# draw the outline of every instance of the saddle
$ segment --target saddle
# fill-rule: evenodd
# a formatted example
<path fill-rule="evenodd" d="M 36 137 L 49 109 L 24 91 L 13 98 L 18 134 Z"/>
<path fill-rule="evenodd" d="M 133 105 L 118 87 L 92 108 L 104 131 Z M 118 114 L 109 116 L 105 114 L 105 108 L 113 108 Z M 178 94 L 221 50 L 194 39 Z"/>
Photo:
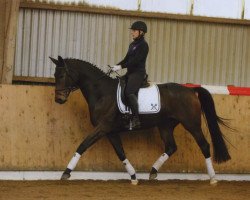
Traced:
<path fill-rule="evenodd" d="M 119 83 L 121 91 L 121 100 L 124 105 L 128 107 L 128 103 L 126 99 L 125 93 L 126 83 L 127 85 L 126 77 L 125 75 L 117 78 L 119 78 Z M 148 75 L 146 74 L 143 81 L 141 87 L 139 88 L 146 88 L 150 86 L 150 83 L 148 81 Z M 138 98 L 138 93 L 137 96 Z"/>
<path fill-rule="evenodd" d="M 153 83 L 149 83 L 147 79 L 148 77 L 149 76 L 145 76 L 145 78 L 143 82 L 137 95 L 138 96 L 139 114 L 151 114 L 158 113 L 160 110 L 161 105 L 160 100 L 160 95 L 159 90 L 157 85 Z M 127 114 L 131 113 L 130 109 L 126 100 L 125 94 L 124 93 L 126 85 L 126 79 L 124 76 L 120 77 L 119 78 L 119 82 L 117 90 L 117 104 L 119 109 L 121 113 L 126 114 Z"/>

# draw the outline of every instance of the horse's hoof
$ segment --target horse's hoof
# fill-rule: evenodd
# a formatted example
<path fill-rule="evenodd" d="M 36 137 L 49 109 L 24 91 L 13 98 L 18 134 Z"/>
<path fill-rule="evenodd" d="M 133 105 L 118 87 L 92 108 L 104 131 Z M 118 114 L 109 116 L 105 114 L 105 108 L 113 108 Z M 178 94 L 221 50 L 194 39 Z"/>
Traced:
<path fill-rule="evenodd" d="M 67 173 L 63 173 L 61 177 L 61 180 L 65 180 L 69 179 L 71 175 Z"/>
<path fill-rule="evenodd" d="M 138 185 L 139 182 L 136 178 L 135 180 L 131 179 L 131 184 L 134 185 Z"/>
<path fill-rule="evenodd" d="M 157 175 L 157 173 L 150 173 L 149 178 L 149 180 L 153 180 L 156 179 Z"/>
<path fill-rule="evenodd" d="M 218 182 L 215 178 L 211 178 L 210 181 L 210 185 L 215 186 L 216 186 Z"/>
<path fill-rule="evenodd" d="M 157 175 L 157 171 L 158 172 L 153 166 L 150 172 L 149 179 L 149 180 L 153 180 L 156 179 Z"/>

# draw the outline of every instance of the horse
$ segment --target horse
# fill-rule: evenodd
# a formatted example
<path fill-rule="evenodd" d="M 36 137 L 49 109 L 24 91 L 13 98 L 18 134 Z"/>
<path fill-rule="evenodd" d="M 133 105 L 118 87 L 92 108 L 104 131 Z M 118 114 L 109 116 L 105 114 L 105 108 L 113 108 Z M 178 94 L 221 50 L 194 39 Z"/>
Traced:
<path fill-rule="evenodd" d="M 60 180 L 66 180 L 70 178 L 71 174 L 80 158 L 87 149 L 101 138 L 106 136 L 113 147 L 119 159 L 122 163 L 130 176 L 131 183 L 135 185 L 139 183 L 138 182 L 134 168 L 126 157 L 122 144 L 120 133 L 129 130 L 123 122 L 124 115 L 119 110 L 117 104 L 117 88 L 120 81 L 116 78 L 112 78 L 96 66 L 86 61 L 70 58 L 63 59 L 60 55 L 57 59 L 49 57 L 56 66 L 54 75 L 55 79 L 55 102 L 62 104 L 66 102 L 70 93 L 75 90 L 80 89 L 88 104 L 91 122 L 95 129 L 84 139 L 77 149 L 62 175 Z M 191 134 L 197 143 L 205 159 L 206 166 L 208 175 L 210 179 L 210 184 L 215 184 L 217 183 L 210 153 L 210 146 L 204 136 L 201 126 L 202 113 L 205 117 L 212 141 L 214 153 L 213 160 L 218 163 L 226 162 L 231 159 L 219 125 L 228 126 L 224 119 L 219 117 L 216 112 L 213 99 L 209 91 L 202 87 L 189 88 L 177 83 L 163 83 L 157 85 L 159 89 L 161 109 L 158 113 L 150 114 L 140 114 L 141 127 L 135 130 L 147 129 L 153 127 L 158 127 L 161 138 L 165 146 L 165 151 L 154 163 L 149 174 L 149 180 L 156 179 L 159 169 L 167 160 L 171 156 L 176 152 L 177 148 L 173 133 L 176 126 L 180 124 Z"/>

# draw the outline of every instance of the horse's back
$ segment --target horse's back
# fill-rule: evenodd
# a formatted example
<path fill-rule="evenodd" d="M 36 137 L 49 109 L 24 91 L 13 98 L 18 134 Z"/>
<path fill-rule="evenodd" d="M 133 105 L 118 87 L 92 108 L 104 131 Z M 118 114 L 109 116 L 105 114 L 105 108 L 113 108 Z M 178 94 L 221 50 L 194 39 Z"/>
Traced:
<path fill-rule="evenodd" d="M 158 84 L 159 89 L 161 96 L 161 101 L 162 109 L 168 110 L 169 111 L 175 109 L 189 109 L 186 107 L 190 107 L 191 110 L 193 106 L 195 106 L 199 105 L 199 101 L 196 95 L 195 96 L 195 91 L 191 88 L 189 88 L 177 83 L 165 83 L 163 84 Z"/>
<path fill-rule="evenodd" d="M 194 90 L 191 88 L 189 88 L 177 83 L 173 83 L 171 82 L 169 83 L 157 84 L 157 87 L 158 85 L 160 91 L 164 93 L 169 93 L 169 94 L 173 93 L 177 94 L 184 93 L 194 93 Z"/>

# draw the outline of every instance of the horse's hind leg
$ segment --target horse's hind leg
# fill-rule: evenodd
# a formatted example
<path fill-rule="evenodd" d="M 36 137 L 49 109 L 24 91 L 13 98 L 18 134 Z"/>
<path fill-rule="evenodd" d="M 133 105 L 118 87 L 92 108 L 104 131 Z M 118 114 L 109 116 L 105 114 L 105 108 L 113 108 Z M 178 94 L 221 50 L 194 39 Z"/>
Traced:
<path fill-rule="evenodd" d="M 216 184 L 217 182 L 217 180 L 215 178 L 215 172 L 212 164 L 210 150 L 210 146 L 205 137 L 204 136 L 203 132 L 199 124 L 198 128 L 193 128 L 184 125 L 185 128 L 191 133 L 198 145 L 201 150 L 203 155 L 205 158 L 206 165 L 208 174 L 210 178 L 210 184 Z"/>
<path fill-rule="evenodd" d="M 126 158 L 120 137 L 121 136 L 117 133 L 112 132 L 108 134 L 107 135 L 107 136 L 115 151 L 117 155 L 122 162 L 130 176 L 131 176 L 131 182 L 133 185 L 137 185 L 138 183 L 138 181 L 136 177 L 136 173 L 135 170 L 127 158 Z"/>
<path fill-rule="evenodd" d="M 173 120 L 170 122 L 166 123 L 166 125 L 164 125 L 158 126 L 162 140 L 163 140 L 165 147 L 165 151 L 158 159 L 154 164 L 150 172 L 149 179 L 151 180 L 156 178 L 157 176 L 158 171 L 160 168 L 164 163 L 177 149 L 177 148 L 173 134 L 174 129 L 178 123 L 177 121 Z"/>

